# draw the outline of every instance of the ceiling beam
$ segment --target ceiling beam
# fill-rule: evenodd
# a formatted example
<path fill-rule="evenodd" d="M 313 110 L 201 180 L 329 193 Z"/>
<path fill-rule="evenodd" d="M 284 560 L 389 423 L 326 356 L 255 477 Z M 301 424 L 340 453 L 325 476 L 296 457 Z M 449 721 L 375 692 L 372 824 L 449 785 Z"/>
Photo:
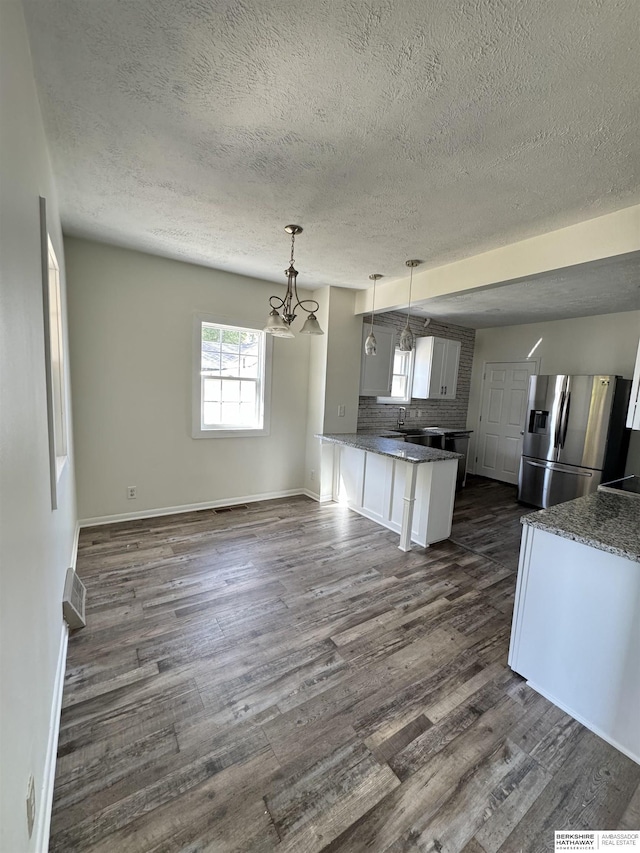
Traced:
<path fill-rule="evenodd" d="M 555 270 L 604 259 L 640 250 L 640 204 L 612 213 L 521 241 L 449 264 L 417 272 L 414 271 L 412 301 L 417 302 L 441 296 L 457 294 L 492 285 L 531 277 Z M 376 313 L 406 307 L 408 291 L 408 277 L 379 283 L 376 288 Z M 363 314 L 371 310 L 372 288 L 359 291 L 356 298 L 355 314 Z"/>

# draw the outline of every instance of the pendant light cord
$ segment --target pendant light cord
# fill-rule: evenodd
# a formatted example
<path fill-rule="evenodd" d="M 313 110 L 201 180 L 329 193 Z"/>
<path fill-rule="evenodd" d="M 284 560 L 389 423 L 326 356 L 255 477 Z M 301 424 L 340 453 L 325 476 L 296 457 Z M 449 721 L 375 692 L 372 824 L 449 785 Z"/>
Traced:
<path fill-rule="evenodd" d="M 408 324 L 410 317 L 412 290 L 413 264 L 410 268 L 410 285 L 408 305 L 407 318 L 407 324 Z"/>
<path fill-rule="evenodd" d="M 375 304 L 375 292 L 377 280 L 378 279 L 374 278 L 373 292 L 372 313 L 371 311 L 370 334 L 374 333 L 373 332 L 373 324 Z"/>

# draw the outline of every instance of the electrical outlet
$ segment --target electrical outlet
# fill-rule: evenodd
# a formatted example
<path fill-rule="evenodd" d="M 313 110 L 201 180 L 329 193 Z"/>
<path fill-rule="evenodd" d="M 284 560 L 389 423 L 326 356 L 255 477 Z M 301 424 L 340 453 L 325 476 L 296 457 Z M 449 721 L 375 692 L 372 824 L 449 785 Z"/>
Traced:
<path fill-rule="evenodd" d="M 31 838 L 35 821 L 36 806 L 35 793 L 35 784 L 33 775 L 31 774 L 28 781 L 28 787 L 26 801 L 26 810 L 28 834 Z"/>
<path fill-rule="evenodd" d="M 137 487 L 135 486 L 128 486 L 127 489 L 127 498 L 130 499 L 136 499 L 137 497 Z"/>
<path fill-rule="evenodd" d="M 316 473 L 314 469 L 311 469 L 310 474 L 310 481 L 313 482 L 315 481 L 315 473 Z"/>
<path fill-rule="evenodd" d="M 338 417 L 345 417 L 345 405 L 338 405 Z"/>

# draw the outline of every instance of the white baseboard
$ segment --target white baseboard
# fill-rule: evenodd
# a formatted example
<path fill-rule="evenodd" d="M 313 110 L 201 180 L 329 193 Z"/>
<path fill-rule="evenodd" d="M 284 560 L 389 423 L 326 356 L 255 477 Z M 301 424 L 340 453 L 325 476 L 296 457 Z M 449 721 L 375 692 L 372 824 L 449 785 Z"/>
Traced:
<path fill-rule="evenodd" d="M 81 528 L 125 521 L 149 518 L 191 512 L 196 511 L 276 499 L 281 498 L 303 495 L 316 499 L 312 494 L 303 489 L 293 489 L 231 498 L 225 498 L 212 501 L 169 507 L 164 507 L 98 517 L 80 519 L 78 523 Z"/>
<path fill-rule="evenodd" d="M 79 521 L 76 521 L 76 523 L 72 548 L 70 564 L 69 564 L 71 568 L 76 569 L 78 548 L 80 529 L 81 526 Z"/>
<path fill-rule="evenodd" d="M 68 626 L 63 622 L 62 627 L 59 653 L 54 684 L 48 739 L 42 786 L 38 800 L 39 805 L 35 830 L 35 850 L 39 853 L 47 853 L 49 846 L 49 838 L 54 787 L 57 751 L 67 653 L 68 639 Z"/>
<path fill-rule="evenodd" d="M 527 679 L 527 685 L 563 711 L 572 717 L 606 742 L 638 764 L 640 764 L 640 755 L 633 752 L 628 748 L 622 745 L 614 738 L 576 712 L 570 707 L 531 681 Z"/>
<path fill-rule="evenodd" d="M 313 492 L 307 489 L 303 489 L 302 493 L 313 500 L 320 503 L 324 503 L 333 501 L 333 497 L 332 494 L 326 494 L 322 495 L 316 492 Z"/>

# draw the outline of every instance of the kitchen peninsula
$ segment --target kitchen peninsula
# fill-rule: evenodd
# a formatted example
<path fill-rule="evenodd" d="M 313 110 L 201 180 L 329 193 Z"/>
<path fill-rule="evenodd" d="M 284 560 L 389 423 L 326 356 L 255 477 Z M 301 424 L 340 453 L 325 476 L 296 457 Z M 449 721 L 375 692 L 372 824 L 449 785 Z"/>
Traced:
<path fill-rule="evenodd" d="M 640 497 L 601 491 L 522 517 L 523 529 L 509 657 L 510 668 L 526 678 L 531 687 L 640 764 Z"/>
<path fill-rule="evenodd" d="M 399 548 L 404 551 L 410 551 L 412 541 L 423 547 L 449 537 L 451 528 L 458 462 L 463 456 L 448 451 L 406 443 L 402 440 L 353 433 L 349 434 L 322 434 L 315 437 L 334 445 L 333 461 L 332 496 L 334 501 L 344 502 L 356 512 L 400 534 Z"/>

